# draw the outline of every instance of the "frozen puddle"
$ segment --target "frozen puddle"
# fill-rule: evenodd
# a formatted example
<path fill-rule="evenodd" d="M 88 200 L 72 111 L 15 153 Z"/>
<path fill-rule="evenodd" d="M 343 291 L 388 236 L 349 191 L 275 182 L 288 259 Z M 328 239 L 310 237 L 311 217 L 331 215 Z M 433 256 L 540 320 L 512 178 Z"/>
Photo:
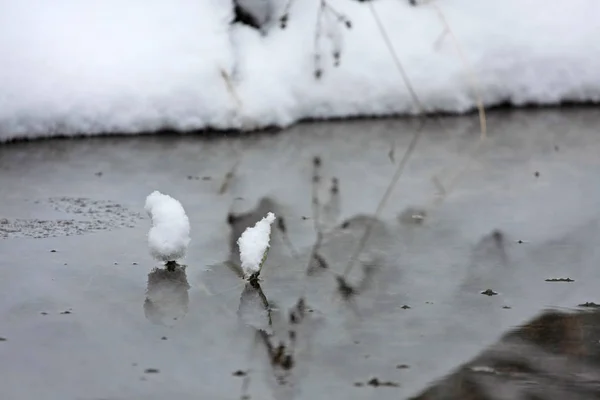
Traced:
<path fill-rule="evenodd" d="M 479 135 L 477 117 L 442 118 L 442 126 L 428 121 L 383 214 L 373 219 L 374 210 L 420 124 L 416 119 L 301 124 L 280 134 L 221 139 L 184 135 L 57 140 L 9 144 L 0 148 L 0 397 L 8 399 L 239 399 L 243 396 L 264 399 L 398 399 L 418 395 L 463 364 L 488 389 L 515 382 L 498 375 L 499 363 L 477 357 L 515 327 L 521 326 L 547 308 L 568 311 L 582 304 L 598 304 L 600 223 L 600 163 L 599 110 L 570 108 L 564 110 L 491 112 L 489 137 L 474 153 Z M 179 199 L 189 219 L 191 241 L 181 265 L 170 271 L 149 255 L 147 237 L 152 222 L 144 216 L 144 198 L 155 189 Z M 268 256 L 260 272 L 260 293 L 237 276 L 227 263 L 240 263 L 237 238 L 269 212 L 275 213 Z M 345 275 L 351 253 L 369 223 L 373 232 L 358 263 Z M 560 364 L 531 367 L 554 373 Z"/>
<path fill-rule="evenodd" d="M 34 201 L 36 208 L 49 207 L 64 214 L 65 218 L 44 220 L 40 219 L 6 218 L 0 219 L 0 238 L 6 239 L 22 237 L 38 238 L 78 235 L 86 233 L 127 227 L 131 228 L 135 226 L 141 218 L 140 214 L 132 211 L 117 203 L 110 201 L 81 198 L 60 197 Z"/>

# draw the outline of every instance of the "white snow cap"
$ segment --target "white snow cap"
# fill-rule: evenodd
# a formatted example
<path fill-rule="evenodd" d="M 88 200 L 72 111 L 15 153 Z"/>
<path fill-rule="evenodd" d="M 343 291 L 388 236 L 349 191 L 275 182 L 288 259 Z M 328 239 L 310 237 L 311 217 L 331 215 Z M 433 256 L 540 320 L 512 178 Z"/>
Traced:
<path fill-rule="evenodd" d="M 151 255 L 158 260 L 163 261 L 174 261 L 184 257 L 190 240 L 190 227 L 188 218 L 183 207 L 179 201 L 168 195 L 163 194 L 158 191 L 155 191 L 146 197 L 145 209 L 152 220 L 152 227 L 148 233 L 148 243 Z"/>
<path fill-rule="evenodd" d="M 245 230 L 237 241 L 240 251 L 240 258 L 242 263 L 241 267 L 246 277 L 260 271 L 261 263 L 265 253 L 268 249 L 270 245 L 271 224 L 275 221 L 276 217 L 272 212 L 269 212 L 266 217 L 257 222 L 254 227 L 249 227 Z"/>

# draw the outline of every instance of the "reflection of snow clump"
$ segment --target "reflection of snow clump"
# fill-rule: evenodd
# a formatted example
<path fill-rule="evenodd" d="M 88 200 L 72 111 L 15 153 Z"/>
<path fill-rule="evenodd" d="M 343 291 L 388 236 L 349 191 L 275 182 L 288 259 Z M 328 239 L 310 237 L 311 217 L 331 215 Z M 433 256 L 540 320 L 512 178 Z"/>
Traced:
<path fill-rule="evenodd" d="M 152 227 L 148 233 L 148 242 L 151 255 L 158 260 L 167 262 L 176 260 L 184 257 L 188 245 L 190 241 L 190 227 L 188 218 L 180 202 L 168 195 L 163 194 L 158 191 L 155 191 L 146 198 L 145 209 L 152 220 Z"/>
<path fill-rule="evenodd" d="M 249 227 L 243 232 L 238 241 L 240 252 L 241 266 L 244 273 L 247 278 L 254 274 L 258 274 L 265 260 L 268 249 L 270 245 L 271 224 L 275 221 L 276 217 L 272 212 L 269 212 L 266 217 L 256 223 L 254 227 Z"/>

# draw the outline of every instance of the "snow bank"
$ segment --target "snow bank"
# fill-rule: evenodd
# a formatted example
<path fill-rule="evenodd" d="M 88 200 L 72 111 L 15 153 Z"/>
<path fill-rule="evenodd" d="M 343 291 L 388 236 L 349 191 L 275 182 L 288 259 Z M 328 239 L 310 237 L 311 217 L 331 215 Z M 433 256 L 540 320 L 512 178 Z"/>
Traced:
<path fill-rule="evenodd" d="M 184 257 L 190 241 L 190 227 L 189 220 L 180 202 L 168 195 L 163 194 L 158 191 L 155 191 L 146 197 L 145 209 L 152 220 L 152 226 L 148 234 L 148 242 L 151 255 L 158 260 L 166 262 L 175 261 Z"/>
<path fill-rule="evenodd" d="M 321 79 L 314 79 L 315 39 L 319 0 L 293 1 L 287 28 L 282 31 L 275 20 L 266 36 L 244 25 L 231 26 L 233 2 L 222 0 L 107 0 L 100 2 L 77 0 L 7 0 L 0 3 L 0 140 L 60 134 L 149 131 L 164 128 L 186 129 L 217 128 L 255 128 L 270 125 L 285 126 L 303 118 L 320 118 L 417 112 L 376 24 L 368 4 L 350 0 L 327 0 L 330 5 L 351 20 L 352 30 L 337 22 L 331 12 L 321 19 Z M 486 105 L 509 102 L 518 106 L 525 103 L 550 104 L 562 101 L 600 101 L 600 47 L 596 43 L 600 33 L 600 2 L 596 0 L 436 0 L 476 75 L 481 95 Z M 380 0 L 372 2 L 416 91 L 427 111 L 463 112 L 474 108 L 475 100 L 467 71 L 434 8 L 426 4 L 413 7 L 403 0 Z M 340 66 L 334 67 L 333 51 L 340 50 Z M 282 3 L 275 15 L 282 13 Z"/>

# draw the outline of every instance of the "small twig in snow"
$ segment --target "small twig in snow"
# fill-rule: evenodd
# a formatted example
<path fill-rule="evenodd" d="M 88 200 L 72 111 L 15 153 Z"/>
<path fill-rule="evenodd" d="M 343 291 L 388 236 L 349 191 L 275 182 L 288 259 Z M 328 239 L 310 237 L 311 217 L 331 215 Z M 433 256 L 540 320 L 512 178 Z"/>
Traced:
<path fill-rule="evenodd" d="M 329 10 L 337 19 L 340 23 L 342 23 L 349 29 L 353 28 L 352 27 L 352 22 L 344 15 L 336 10 L 330 5 L 325 1 L 323 0 L 322 2 L 323 6 Z"/>
<path fill-rule="evenodd" d="M 321 63 L 321 53 L 320 46 L 322 25 L 322 21 L 324 9 L 324 3 L 325 2 L 321 1 L 318 11 L 317 15 L 317 19 L 314 40 L 314 75 L 316 79 L 320 79 L 323 73 Z"/>
<path fill-rule="evenodd" d="M 232 80 L 227 72 L 222 68 L 220 68 L 220 72 L 221 76 L 225 83 L 228 92 L 233 99 L 239 112 L 242 108 L 243 104 L 241 100 L 238 95 Z"/>
<path fill-rule="evenodd" d="M 327 24 L 326 28 L 328 32 L 327 35 L 332 44 L 332 56 L 334 60 L 334 66 L 339 66 L 341 61 L 342 41 L 342 37 L 338 29 L 338 24 L 342 24 L 348 29 L 352 29 L 352 22 L 344 15 L 328 4 L 326 0 L 321 0 L 318 10 L 314 42 L 314 75 L 316 79 L 320 79 L 323 73 L 321 49 L 321 38 L 323 34 L 323 24 Z M 329 22 L 325 19 L 331 15 L 334 20 Z"/>
<path fill-rule="evenodd" d="M 294 0 L 288 0 L 284 9 L 284 11 L 280 18 L 280 25 L 281 29 L 285 29 L 289 20 L 289 18 L 290 10 L 294 2 Z"/>

